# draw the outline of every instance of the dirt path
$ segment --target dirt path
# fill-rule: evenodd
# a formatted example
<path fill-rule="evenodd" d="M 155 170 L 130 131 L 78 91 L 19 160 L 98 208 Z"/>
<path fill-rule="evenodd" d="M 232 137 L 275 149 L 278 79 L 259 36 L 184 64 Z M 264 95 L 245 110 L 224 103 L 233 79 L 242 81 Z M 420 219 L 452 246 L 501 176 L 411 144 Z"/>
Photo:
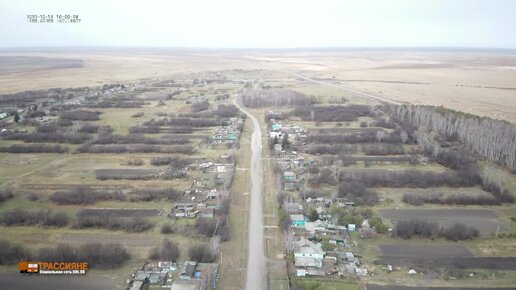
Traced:
<path fill-rule="evenodd" d="M 386 98 L 366 93 L 337 84 L 329 82 L 313 79 L 295 72 L 282 70 L 282 72 L 289 74 L 298 78 L 322 85 L 329 86 L 341 89 L 354 96 L 364 98 L 372 99 L 378 101 L 382 103 L 386 103 L 398 105 L 403 104 L 400 102 L 394 101 Z"/>
<path fill-rule="evenodd" d="M 246 290 L 263 290 L 267 288 L 266 277 L 266 264 L 264 242 L 263 213 L 263 196 L 262 192 L 263 184 L 263 166 L 262 155 L 261 132 L 260 125 L 256 117 L 255 117 L 234 100 L 233 102 L 242 112 L 246 114 L 253 124 L 253 130 L 251 142 L 251 150 L 252 154 L 250 172 L 251 180 L 250 203 L 248 239 L 248 253 L 246 281 Z"/>

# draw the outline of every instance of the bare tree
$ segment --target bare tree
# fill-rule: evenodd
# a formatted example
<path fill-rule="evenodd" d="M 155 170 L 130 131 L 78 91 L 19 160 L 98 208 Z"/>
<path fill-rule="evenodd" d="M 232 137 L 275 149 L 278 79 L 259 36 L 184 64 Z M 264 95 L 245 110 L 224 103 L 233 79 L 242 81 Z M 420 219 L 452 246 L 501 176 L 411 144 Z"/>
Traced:
<path fill-rule="evenodd" d="M 378 132 L 377 130 L 376 137 L 377 141 L 380 143 L 382 139 L 386 136 L 386 133 L 384 131 L 380 130 Z"/>
<path fill-rule="evenodd" d="M 516 125 L 509 123 L 509 122 L 471 115 L 447 109 L 428 106 L 408 105 L 401 106 L 393 105 L 386 105 L 386 112 L 390 113 L 393 119 L 405 123 L 431 130 L 442 135 L 455 138 L 474 151 L 484 156 L 490 160 L 499 162 L 505 166 L 511 169 L 516 166 Z"/>
<path fill-rule="evenodd" d="M 292 253 L 294 252 L 295 248 L 295 235 L 293 230 L 290 226 L 287 231 L 286 229 L 284 232 L 283 239 L 284 237 L 284 247 L 287 254 Z"/>
<path fill-rule="evenodd" d="M 401 130 L 400 133 L 400 137 L 402 141 L 403 144 L 405 144 L 408 139 L 408 135 L 406 131 L 405 130 Z"/>
<path fill-rule="evenodd" d="M 210 240 L 210 251 L 212 255 L 214 257 L 219 254 L 220 251 L 220 247 L 221 239 L 219 235 L 214 235 Z"/>

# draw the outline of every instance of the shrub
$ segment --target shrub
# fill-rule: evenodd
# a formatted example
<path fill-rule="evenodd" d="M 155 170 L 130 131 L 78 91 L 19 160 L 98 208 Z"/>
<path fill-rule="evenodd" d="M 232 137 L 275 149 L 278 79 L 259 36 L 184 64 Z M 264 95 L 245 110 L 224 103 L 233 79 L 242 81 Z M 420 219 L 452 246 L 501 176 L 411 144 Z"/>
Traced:
<path fill-rule="evenodd" d="M 133 126 L 129 128 L 129 133 L 140 133 L 155 134 L 160 133 L 160 127 L 158 126 L 148 126 L 144 127 L 138 126 Z"/>
<path fill-rule="evenodd" d="M 73 120 L 84 121 L 96 121 L 100 119 L 99 116 L 101 114 L 100 112 L 96 112 L 81 110 L 76 110 L 74 111 L 66 112 L 61 115 L 62 120 L 63 119 Z"/>
<path fill-rule="evenodd" d="M 203 101 L 201 102 L 197 102 L 192 105 L 192 112 L 195 112 L 193 113 L 204 111 L 209 109 L 210 105 L 211 104 L 207 101 Z"/>
<path fill-rule="evenodd" d="M 86 261 L 91 268 L 114 268 L 121 267 L 130 257 L 130 256 L 127 250 L 119 244 L 113 244 L 88 243 L 83 245 L 74 247 L 65 244 L 61 244 L 54 247 L 44 247 L 39 250 L 36 256 L 39 261 L 52 261 L 69 262 Z"/>
<path fill-rule="evenodd" d="M 453 241 L 466 240 L 471 240 L 479 236 L 479 232 L 476 228 L 470 227 L 468 227 L 463 224 L 459 224 L 457 223 L 450 227 L 441 231 L 441 234 L 445 239 Z"/>
<path fill-rule="evenodd" d="M 393 231 L 393 235 L 396 237 L 400 237 L 404 239 L 409 239 L 414 236 L 418 236 L 426 238 L 436 238 L 439 234 L 439 229 L 437 224 L 435 223 L 422 220 L 411 220 L 409 221 L 398 221 Z"/>
<path fill-rule="evenodd" d="M 82 216 L 79 214 L 77 222 L 72 227 L 77 229 L 88 228 L 102 228 L 107 229 L 112 231 L 116 231 L 121 230 L 127 232 L 143 232 L 148 230 L 154 227 L 154 224 L 142 218 L 134 217 L 136 218 L 120 218 L 108 216 L 96 217 L 98 216 Z"/>
<path fill-rule="evenodd" d="M 133 202 L 146 201 L 161 200 L 165 199 L 171 201 L 176 201 L 182 196 L 182 192 L 179 191 L 173 188 L 167 188 L 163 189 L 139 189 L 129 192 L 129 199 Z"/>
<path fill-rule="evenodd" d="M 217 224 L 216 220 L 207 218 L 199 218 L 196 220 L 196 224 L 195 226 L 197 231 L 201 234 L 206 236 L 207 237 L 212 237 L 215 233 L 215 229 L 216 231 Z"/>
<path fill-rule="evenodd" d="M 33 144 L 30 145 L 14 144 L 7 147 L 0 147 L 0 152 L 15 153 L 65 153 L 69 150 L 67 148 L 60 145 Z"/>
<path fill-rule="evenodd" d="M 199 262 L 210 263 L 214 262 L 215 258 L 211 253 L 211 252 L 208 246 L 204 244 L 197 244 L 199 245 L 194 245 L 190 247 L 188 252 L 189 254 L 190 260 Z"/>
<path fill-rule="evenodd" d="M 175 230 L 174 229 L 172 225 L 168 224 L 163 224 L 161 228 L 161 233 L 164 234 L 173 234 Z"/>
<path fill-rule="evenodd" d="M 382 234 L 384 234 L 388 232 L 389 228 L 385 225 L 380 217 L 372 217 L 374 218 L 370 218 L 368 221 L 371 227 L 374 227 L 377 233 Z"/>
<path fill-rule="evenodd" d="M 310 145 L 307 150 L 307 153 L 315 155 L 320 154 L 328 154 L 332 155 L 347 154 L 353 154 L 357 152 L 357 146 L 355 145 L 337 145 L 317 144 L 313 144 L 315 145 Z"/>
<path fill-rule="evenodd" d="M 143 145 L 139 144 L 135 145 L 122 145 L 115 144 L 111 145 L 83 145 L 78 148 L 76 152 L 83 153 L 114 153 L 112 154 L 121 153 L 170 153 L 185 154 L 190 155 L 195 152 L 193 146 L 187 145 L 162 146 L 156 145 Z"/>
<path fill-rule="evenodd" d="M 27 251 L 20 246 L 18 245 L 13 244 L 5 240 L 0 240 L 0 265 L 9 265 L 17 263 L 22 260 L 27 259 L 29 255 Z"/>
<path fill-rule="evenodd" d="M 151 249 L 150 253 L 149 254 L 149 258 L 153 260 L 170 261 L 176 261 L 179 256 L 179 247 L 175 244 L 168 240 L 164 240 L 161 246 Z"/>
<path fill-rule="evenodd" d="M 462 171 L 454 172 L 435 172 L 415 170 L 397 170 L 375 169 L 365 169 L 363 170 L 354 170 L 342 171 L 340 175 L 340 180 L 350 182 L 354 181 L 369 187 L 414 187 L 425 188 L 439 186 L 462 187 L 473 186 L 477 184 L 478 180 L 470 174 L 475 172 Z"/>
<path fill-rule="evenodd" d="M 78 130 L 79 132 L 84 133 L 93 134 L 98 132 L 100 128 L 100 126 L 92 124 L 85 124 Z"/>
<path fill-rule="evenodd" d="M 483 194 L 476 194 L 472 195 L 467 193 L 446 193 L 436 192 L 434 193 L 404 193 L 403 196 L 402 201 L 407 203 L 413 205 L 419 206 L 425 203 L 442 204 L 455 205 L 494 205 L 500 203 L 492 195 L 487 193 Z"/>
<path fill-rule="evenodd" d="M 33 210 L 29 211 L 27 210 L 15 209 L 17 210 L 6 211 L 1 215 L 0 223 L 6 226 L 33 226 L 56 227 L 62 227 L 67 226 L 69 222 L 69 218 L 67 214 L 60 212 L 55 213 L 50 210 L 41 210 L 37 211 Z"/>
<path fill-rule="evenodd" d="M 72 204 L 76 205 L 87 204 L 92 204 L 96 202 L 99 198 L 98 194 L 95 193 L 92 189 L 85 187 L 79 187 L 67 192 L 56 192 L 51 195 L 50 198 L 51 201 L 62 205 L 68 205 Z"/>
<path fill-rule="evenodd" d="M 367 145 L 363 145 L 362 147 L 362 151 L 367 155 L 396 155 L 405 154 L 405 150 L 404 150 L 403 146 L 399 145 L 385 144 L 371 144 Z"/>
<path fill-rule="evenodd" d="M 217 118 L 201 118 L 179 117 L 172 117 L 168 118 L 165 118 L 157 120 L 151 119 L 143 124 L 148 127 L 165 126 L 191 127 L 199 128 L 200 127 L 210 127 L 223 125 L 224 121 Z"/>
<path fill-rule="evenodd" d="M 9 189 L 3 189 L 1 190 L 0 191 L 0 203 L 5 202 L 6 200 L 10 199 L 14 196 L 13 192 Z"/>
<path fill-rule="evenodd" d="M 405 239 L 409 239 L 414 236 L 417 236 L 425 238 L 430 238 L 443 237 L 448 240 L 454 241 L 465 240 L 470 240 L 479 236 L 479 231 L 473 227 L 468 227 L 463 224 L 457 223 L 450 227 L 439 230 L 437 223 L 415 219 L 417 220 L 403 221 L 398 221 L 393 231 L 393 235 L 396 237 L 400 237 Z"/>
<path fill-rule="evenodd" d="M 173 168 L 180 169 L 185 167 L 193 162 L 193 159 L 189 158 L 184 158 L 173 156 L 159 156 L 161 157 L 156 157 L 151 159 L 151 164 L 154 165 L 158 166 L 163 165 L 168 165 Z"/>
<path fill-rule="evenodd" d="M 129 164 L 127 165 L 136 166 L 140 166 L 144 164 L 145 163 L 143 159 L 137 158 L 130 158 L 127 163 Z"/>
<path fill-rule="evenodd" d="M 181 138 L 148 138 L 140 134 L 132 134 L 125 135 L 102 134 L 92 143 L 99 144 L 139 144 L 162 145 L 186 144 L 190 142 L 188 139 L 183 137 Z"/>
<path fill-rule="evenodd" d="M 5 139 L 10 140 L 21 140 L 27 143 L 61 143 L 82 144 L 90 137 L 86 134 L 81 133 L 77 134 L 47 133 L 12 133 L 4 136 Z"/>
<path fill-rule="evenodd" d="M 366 188 L 362 183 L 356 182 L 342 182 L 338 187 L 337 197 L 345 198 L 356 203 L 358 205 L 366 204 L 367 205 L 371 205 L 376 204 L 379 200 L 377 193 L 373 191 Z"/>

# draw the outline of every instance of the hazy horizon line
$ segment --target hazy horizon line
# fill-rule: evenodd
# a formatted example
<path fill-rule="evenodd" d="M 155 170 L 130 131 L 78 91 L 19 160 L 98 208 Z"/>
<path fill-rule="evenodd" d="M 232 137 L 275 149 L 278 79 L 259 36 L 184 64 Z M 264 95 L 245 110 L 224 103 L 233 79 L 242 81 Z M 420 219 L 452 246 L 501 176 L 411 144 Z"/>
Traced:
<path fill-rule="evenodd" d="M 196 50 L 215 51 L 220 50 L 239 51 L 285 51 L 289 50 L 308 51 L 354 51 L 358 50 L 381 51 L 408 51 L 412 50 L 425 51 L 460 51 L 464 52 L 487 51 L 493 51 L 516 52 L 516 47 L 512 48 L 492 47 L 479 47 L 457 46 L 328 46 L 312 47 L 308 46 L 304 47 L 300 46 L 301 47 L 206 47 L 184 46 L 99 46 L 77 45 L 73 45 L 69 46 L 0 46 L 0 51 L 11 50 L 53 50 L 66 49 L 70 50 L 77 49 L 104 49 L 108 50 L 125 49 L 146 49 L 169 50 Z"/>

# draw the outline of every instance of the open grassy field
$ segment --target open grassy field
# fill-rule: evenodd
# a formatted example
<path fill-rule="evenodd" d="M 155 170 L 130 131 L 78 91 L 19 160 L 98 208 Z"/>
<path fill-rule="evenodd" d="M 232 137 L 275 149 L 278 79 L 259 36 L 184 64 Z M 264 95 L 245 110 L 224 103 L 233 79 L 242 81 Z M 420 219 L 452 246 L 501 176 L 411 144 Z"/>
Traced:
<path fill-rule="evenodd" d="M 347 95 L 335 87 L 311 83 L 305 79 L 301 84 L 290 72 L 300 73 L 304 76 L 353 89 L 397 102 L 436 105 L 485 116 L 516 122 L 516 104 L 514 100 L 516 69 L 516 55 L 507 53 L 487 51 L 452 52 L 438 51 L 301 51 L 294 50 L 274 51 L 208 51 L 157 49 L 137 52 L 131 49 L 117 50 L 65 51 L 49 52 L 16 51 L 6 50 L 0 52 L 1 57 L 38 57 L 57 58 L 56 63 L 61 59 L 80 60 L 85 66 L 60 69 L 35 67 L 15 74 L 8 70 L 0 74 L 0 92 L 5 93 L 33 89 L 97 85 L 106 83 L 172 76 L 183 76 L 206 71 L 244 69 L 268 71 L 245 75 L 233 72 L 228 77 L 255 79 L 270 78 L 276 83 L 308 93 L 327 97 Z M 348 96 L 353 101 L 360 102 L 364 99 Z"/>
<path fill-rule="evenodd" d="M 0 153 L 0 186 L 13 192 L 14 196 L 0 203 L 0 217 L 17 212 L 39 212 L 48 211 L 67 215 L 68 224 L 58 227 L 37 224 L 1 225 L 1 239 L 24 247 L 35 254 L 41 248 L 53 245 L 69 245 L 75 247 L 90 243 L 119 244 L 127 250 L 131 258 L 118 268 L 99 271 L 94 269 L 80 282 L 91 286 L 80 287 L 67 280 L 71 288 L 84 289 L 125 289 L 130 274 L 141 267 L 149 258 L 150 251 L 161 244 L 164 239 L 170 240 L 180 248 L 178 262 L 190 259 L 189 248 L 193 245 L 208 244 L 209 237 L 196 231 L 195 219 L 173 219 L 168 217 L 177 200 L 193 201 L 192 197 L 183 197 L 184 191 L 194 185 L 210 190 L 216 185 L 211 173 L 201 172 L 197 167 L 203 162 L 229 163 L 220 156 L 229 156 L 236 151 L 225 146 L 208 146 L 208 140 L 219 127 L 214 125 L 188 129 L 180 134 L 171 133 L 178 126 L 170 125 L 164 127 L 164 132 L 135 135 L 137 138 L 121 144 L 117 141 L 105 143 L 99 146 L 134 146 L 169 149 L 175 146 L 191 146 L 192 150 L 185 153 L 153 152 L 146 151 L 109 153 L 86 153 L 78 151 L 80 144 L 63 144 L 69 151 L 58 154 L 50 153 L 32 153 L 26 154 Z M 144 104 L 137 108 L 88 108 L 84 110 L 100 112 L 98 120 L 76 123 L 74 128 L 58 128 L 67 134 L 74 134 L 85 124 L 111 128 L 110 136 L 128 136 L 130 127 L 140 126 L 153 119 L 160 119 L 191 113 L 192 104 L 185 101 L 201 93 L 213 102 L 212 108 L 216 109 L 219 104 L 225 104 L 224 100 L 218 101 L 213 98 L 219 92 L 212 88 L 186 90 L 189 96 L 181 96 L 179 100 L 159 99 L 157 95 L 143 96 Z M 233 265 L 241 265 L 241 276 L 234 289 L 239 289 L 245 281 L 246 225 L 242 215 L 246 210 L 246 181 L 238 177 L 235 184 L 236 200 L 241 207 L 233 209 L 230 217 L 232 241 L 241 247 L 242 254 L 227 270 L 226 276 L 235 277 Z M 79 222 L 87 218 L 118 221 L 136 221 L 140 219 L 153 226 L 144 231 L 109 228 L 103 226 L 83 227 L 78 226 Z M 122 196 L 122 198 L 102 198 L 94 201 L 65 203 L 61 204 L 52 199 L 57 192 L 69 196 L 73 190 L 88 188 L 87 195 L 103 195 Z M 164 178 L 160 174 L 170 169 L 169 162 L 155 163 L 156 158 L 167 160 L 186 160 L 186 165 L 178 165 L 180 170 L 193 163 L 193 168 L 179 177 Z M 10 272 L 16 273 L 16 265 L 0 266 L 0 279 L 11 279 Z M 21 125 L 13 124 L 9 129 L 35 131 L 42 125 L 37 123 Z M 36 281 L 31 279 L 20 284 L 15 281 L 1 285 L 14 285 L 10 288 L 35 286 Z M 53 279 L 40 279 L 41 289 L 52 289 L 56 287 Z M 22 140 L 1 140 L 1 146 L 26 145 Z M 97 132 L 87 134 L 88 146 L 98 141 L 101 134 Z M 225 245 L 228 263 L 233 259 L 233 248 Z M 174 230 L 170 233 L 162 233 L 162 225 L 170 225 Z M 238 157 L 244 165 L 247 147 L 243 145 L 242 154 Z M 225 266 L 224 253 L 214 258 Z M 167 194 L 174 188 L 173 197 L 160 197 L 159 194 Z M 239 177 L 245 176 L 246 171 L 238 170 Z M 141 141 L 151 140 L 154 144 L 145 144 Z M 50 117 L 52 123 L 58 117 Z M 109 99 L 112 95 L 108 93 L 105 97 Z M 234 88 L 228 84 L 225 89 Z M 133 93 L 138 98 L 140 93 Z"/>

